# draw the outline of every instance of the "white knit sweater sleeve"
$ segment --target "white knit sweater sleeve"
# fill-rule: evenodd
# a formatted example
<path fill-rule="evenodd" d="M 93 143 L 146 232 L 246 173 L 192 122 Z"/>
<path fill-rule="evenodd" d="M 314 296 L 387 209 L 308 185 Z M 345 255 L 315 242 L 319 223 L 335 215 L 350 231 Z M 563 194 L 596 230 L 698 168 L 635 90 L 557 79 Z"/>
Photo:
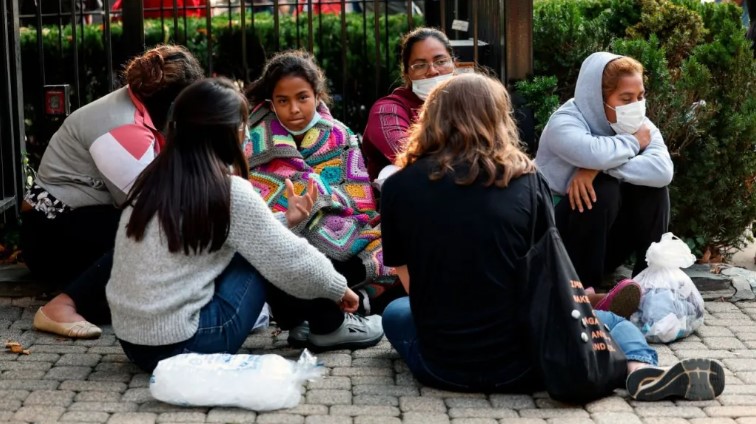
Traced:
<path fill-rule="evenodd" d="M 326 298 L 337 301 L 342 298 L 347 287 L 345 278 L 336 271 L 328 258 L 304 239 L 297 236 L 288 229 L 273 215 L 264 201 L 249 182 L 239 177 L 231 177 L 231 219 L 229 233 L 226 243 L 240 254 L 272 284 L 289 294 L 302 299 Z"/>

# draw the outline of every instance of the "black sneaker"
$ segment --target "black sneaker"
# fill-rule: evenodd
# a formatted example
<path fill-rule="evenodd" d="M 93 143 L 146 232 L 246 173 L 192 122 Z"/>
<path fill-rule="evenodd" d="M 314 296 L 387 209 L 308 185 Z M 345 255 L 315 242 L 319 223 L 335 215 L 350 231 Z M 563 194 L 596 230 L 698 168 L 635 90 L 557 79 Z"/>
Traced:
<path fill-rule="evenodd" d="M 384 334 L 382 326 L 381 316 L 375 315 L 364 317 L 348 313 L 344 313 L 345 317 L 341 326 L 331 333 L 327 334 L 318 334 L 310 333 L 308 347 L 315 352 L 320 352 L 328 350 L 347 349 L 358 349 L 370 347 L 376 345 L 382 338 Z"/>
<path fill-rule="evenodd" d="M 710 400 L 715 398 L 723 392 L 725 384 L 725 375 L 723 367 L 717 362 L 709 359 L 686 359 L 668 368 L 663 368 L 650 366 L 638 369 L 628 375 L 626 385 L 628 392 L 634 399 L 642 401 L 655 401 L 670 398 L 682 398 L 688 400 Z"/>

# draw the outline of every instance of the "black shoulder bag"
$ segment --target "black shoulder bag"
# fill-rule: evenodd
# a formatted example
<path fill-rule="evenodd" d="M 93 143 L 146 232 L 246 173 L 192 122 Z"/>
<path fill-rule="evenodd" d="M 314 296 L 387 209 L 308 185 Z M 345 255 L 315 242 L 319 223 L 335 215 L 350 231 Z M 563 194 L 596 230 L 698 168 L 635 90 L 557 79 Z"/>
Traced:
<path fill-rule="evenodd" d="M 531 347 L 534 357 L 534 364 L 541 372 L 544 384 L 550 396 L 556 400 L 572 403 L 585 403 L 612 393 L 615 388 L 623 387 L 626 374 L 626 357 L 609 336 L 609 331 L 596 317 L 555 225 L 553 208 L 549 207 L 550 202 L 539 210 L 537 199 L 538 192 L 550 199 L 550 191 L 540 176 L 535 173 L 531 175 L 533 224 L 531 230 L 531 246 L 526 256 L 521 259 L 520 265 L 525 283 L 523 287 L 525 325 L 531 338 Z M 539 217 L 545 220 L 548 228 L 539 240 L 535 241 L 535 231 Z"/>

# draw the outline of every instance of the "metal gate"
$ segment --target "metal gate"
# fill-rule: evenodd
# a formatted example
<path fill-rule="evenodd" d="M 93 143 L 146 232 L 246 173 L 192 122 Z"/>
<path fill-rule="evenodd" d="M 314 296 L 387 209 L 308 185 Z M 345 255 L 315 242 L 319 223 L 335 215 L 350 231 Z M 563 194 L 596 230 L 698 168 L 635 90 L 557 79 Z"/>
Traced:
<path fill-rule="evenodd" d="M 302 48 L 314 53 L 332 83 L 330 88 L 336 104 L 334 114 L 357 132 L 362 131 L 370 105 L 400 83 L 398 41 L 401 34 L 417 25 L 437 26 L 452 38 L 461 61 L 487 66 L 506 81 L 525 78 L 532 70 L 532 0 L 192 0 L 1 0 L 3 4 L 3 89 L 0 161 L 2 172 L 0 211 L 12 211 L 23 191 L 24 182 L 22 160 L 29 160 L 32 169 L 41 157 L 48 140 L 69 112 L 119 87 L 121 66 L 130 57 L 159 41 L 191 45 L 209 75 L 222 74 L 246 84 L 258 76 L 267 56 L 284 49 Z"/>

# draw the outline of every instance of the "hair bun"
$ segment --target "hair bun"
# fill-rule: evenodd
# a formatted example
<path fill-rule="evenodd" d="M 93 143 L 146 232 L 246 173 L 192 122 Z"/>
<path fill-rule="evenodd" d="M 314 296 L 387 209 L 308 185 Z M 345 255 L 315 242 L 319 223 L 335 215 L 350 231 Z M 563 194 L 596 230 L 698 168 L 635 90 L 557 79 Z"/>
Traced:
<path fill-rule="evenodd" d="M 152 50 L 132 60 L 129 64 L 126 70 L 127 82 L 132 89 L 139 93 L 142 98 L 147 98 L 151 96 L 162 88 L 164 80 L 164 72 L 165 61 L 158 50 Z"/>

